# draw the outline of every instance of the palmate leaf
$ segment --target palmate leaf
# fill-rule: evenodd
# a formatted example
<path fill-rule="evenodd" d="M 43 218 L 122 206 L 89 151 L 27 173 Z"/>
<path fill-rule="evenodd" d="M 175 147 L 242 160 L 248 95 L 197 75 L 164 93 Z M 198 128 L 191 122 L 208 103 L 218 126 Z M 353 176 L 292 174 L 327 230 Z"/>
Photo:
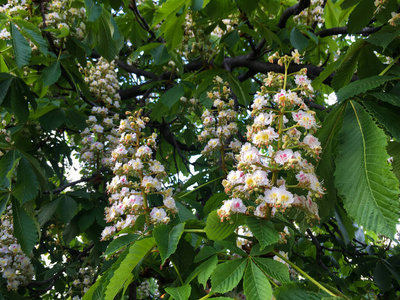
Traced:
<path fill-rule="evenodd" d="M 138 241 L 129 248 L 129 252 L 125 258 L 118 267 L 113 274 L 106 288 L 104 298 L 107 300 L 112 300 L 117 294 L 123 286 L 125 282 L 128 278 L 133 270 L 137 265 L 147 254 L 155 245 L 155 241 L 153 237 L 149 238 L 146 238 Z"/>
<path fill-rule="evenodd" d="M 328 296 L 330 295 L 323 291 L 316 292 L 312 291 L 306 289 L 306 287 L 300 284 L 293 283 L 287 284 L 286 284 L 274 289 L 274 295 L 276 299 L 277 300 L 320 300 L 325 298 L 326 297 L 330 297 Z M 342 298 L 338 298 L 336 299 L 340 299 Z"/>
<path fill-rule="evenodd" d="M 339 135 L 339 153 L 336 161 L 335 184 L 344 202 L 344 206 L 349 215 L 360 225 L 369 230 L 384 234 L 391 237 L 395 234 L 399 208 L 399 182 L 392 172 L 387 161 L 389 157 L 386 152 L 386 137 L 383 131 L 377 127 L 372 119 L 366 111 L 358 104 L 351 100 L 347 106 L 343 122 L 343 126 Z"/>
<path fill-rule="evenodd" d="M 167 225 L 163 225 L 157 226 L 154 230 L 153 234 L 159 250 L 162 260 L 162 264 L 164 264 L 166 259 L 170 257 L 176 250 L 180 239 L 183 233 L 184 229 L 184 223 L 180 223 L 174 227 Z"/>
<path fill-rule="evenodd" d="M 256 257 L 254 257 L 253 260 L 262 271 L 269 276 L 283 283 L 285 282 L 289 282 L 290 280 L 288 267 L 282 263 L 270 258 Z"/>
<path fill-rule="evenodd" d="M 212 290 L 215 293 L 224 293 L 230 291 L 238 285 L 243 276 L 244 271 L 247 263 L 247 259 L 236 259 L 238 260 L 228 261 L 217 266 L 211 276 L 211 280 Z"/>
<path fill-rule="evenodd" d="M 271 286 L 268 279 L 255 263 L 251 260 L 250 260 L 246 269 L 243 282 L 244 292 L 246 299 L 251 300 L 259 300 L 270 299 L 272 296 L 272 291 Z"/>

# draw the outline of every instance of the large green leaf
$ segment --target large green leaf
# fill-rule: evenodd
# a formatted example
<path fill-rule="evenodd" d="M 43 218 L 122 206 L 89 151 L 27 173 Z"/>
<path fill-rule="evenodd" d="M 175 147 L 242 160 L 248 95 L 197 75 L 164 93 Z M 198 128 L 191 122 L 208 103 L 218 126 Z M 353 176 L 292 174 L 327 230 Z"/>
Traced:
<path fill-rule="evenodd" d="M 167 47 L 170 51 L 181 47 L 182 45 L 182 40 L 184 32 L 183 28 L 183 24 L 185 20 L 187 10 L 186 9 L 184 13 L 183 13 L 178 17 L 172 17 L 168 20 L 164 22 L 163 27 L 162 25 L 161 30 L 164 35 L 166 42 Z"/>
<path fill-rule="evenodd" d="M 283 283 L 291 281 L 290 280 L 288 267 L 282 263 L 270 258 L 257 257 L 253 257 L 252 259 L 263 272 L 274 279 L 279 281 Z"/>
<path fill-rule="evenodd" d="M 173 227 L 170 225 L 160 225 L 155 228 L 153 232 L 154 237 L 156 242 L 161 256 L 162 262 L 161 264 L 164 264 L 166 259 L 168 259 L 176 250 L 180 239 L 183 233 L 184 229 L 184 223 L 180 223 Z"/>
<path fill-rule="evenodd" d="M 303 35 L 297 27 L 294 27 L 291 32 L 290 37 L 290 41 L 293 46 L 301 52 L 307 47 L 308 47 L 309 43 L 308 39 Z"/>
<path fill-rule="evenodd" d="M 125 235 L 113 240 L 108 246 L 106 250 L 103 255 L 106 256 L 106 255 L 110 255 L 114 253 L 124 247 L 130 244 L 135 241 L 139 238 L 139 235 L 135 234 L 127 234 L 129 235 Z"/>
<path fill-rule="evenodd" d="M 338 102 L 351 98 L 362 93 L 364 93 L 370 90 L 380 86 L 389 81 L 393 80 L 398 79 L 398 77 L 392 76 L 374 76 L 367 78 L 353 82 L 346 86 L 345 86 L 336 93 Z"/>
<path fill-rule="evenodd" d="M 104 299 L 107 300 L 113 300 L 122 287 L 132 271 L 138 264 L 147 254 L 155 245 L 155 241 L 153 237 L 150 237 L 137 241 L 129 248 L 129 252 L 123 260 L 115 271 L 106 288 Z"/>
<path fill-rule="evenodd" d="M 353 101 L 349 101 L 344 117 L 343 124 L 340 134 L 339 154 L 336 160 L 335 184 L 340 194 L 343 199 L 345 208 L 350 216 L 354 218 L 357 223 L 367 229 L 392 237 L 396 231 L 396 225 L 398 222 L 399 200 L 399 182 L 391 171 L 387 160 L 389 158 L 386 152 L 386 137 L 382 129 L 378 128 L 374 122 L 368 114 L 360 105 Z"/>
<path fill-rule="evenodd" d="M 349 17 L 349 22 L 348 20 L 347 28 L 349 33 L 355 33 L 367 26 L 371 19 L 373 15 L 375 8 L 374 4 L 374 0 L 361 0 L 351 13 Z"/>
<path fill-rule="evenodd" d="M 251 217 L 247 217 L 246 219 L 246 223 L 250 229 L 253 234 L 257 239 L 260 243 L 261 247 L 261 250 L 267 246 L 275 243 L 278 242 L 280 237 L 278 232 L 276 231 L 272 222 L 264 219 Z"/>
<path fill-rule="evenodd" d="M 371 93 L 372 96 L 384 102 L 386 102 L 393 105 L 398 106 L 400 107 L 400 96 L 395 94 L 382 92 L 377 92 L 375 93 Z"/>
<path fill-rule="evenodd" d="M 53 84 L 57 82 L 61 74 L 61 69 L 59 61 L 57 60 L 43 70 L 42 74 L 42 78 L 44 86 L 48 86 Z"/>
<path fill-rule="evenodd" d="M 272 296 L 272 291 L 271 286 L 267 277 L 251 259 L 250 259 L 247 267 L 245 273 L 243 282 L 244 294 L 246 295 L 246 299 L 251 300 L 259 300 L 270 299 Z"/>
<path fill-rule="evenodd" d="M 237 96 L 239 103 L 247 107 L 248 101 L 245 93 L 244 92 L 240 82 L 229 72 L 228 73 L 228 81 L 231 88 L 234 94 Z"/>
<path fill-rule="evenodd" d="M 241 221 L 236 215 L 232 215 L 232 220 L 226 220 L 222 222 L 217 213 L 217 211 L 212 211 L 208 216 L 205 229 L 208 238 L 212 240 L 222 240 L 232 234 L 236 228 L 240 225 Z"/>
<path fill-rule="evenodd" d="M 103 10 L 101 5 L 93 2 L 92 0 L 86 0 L 84 1 L 85 3 L 87 19 L 88 22 L 95 22 L 101 15 Z"/>
<path fill-rule="evenodd" d="M 114 60 L 117 54 L 117 47 L 116 42 L 113 38 L 112 34 L 112 30 L 113 26 L 110 21 L 110 16 L 103 10 L 103 14 L 97 19 L 99 31 L 97 37 L 97 43 L 96 48 L 101 56 L 105 57 L 109 61 Z"/>
<path fill-rule="evenodd" d="M 21 246 L 21 249 L 28 255 L 30 254 L 33 248 L 36 244 L 38 240 L 38 234 L 36 224 L 32 218 L 18 202 L 12 200 L 13 220 L 14 234 L 18 241 Z"/>
<path fill-rule="evenodd" d="M 12 45 L 14 52 L 17 65 L 20 68 L 28 64 L 31 56 L 31 48 L 28 42 L 25 38 L 20 32 L 13 22 L 10 22 L 10 31 L 12 39 Z"/>
<path fill-rule="evenodd" d="M 191 291 L 191 286 L 188 284 L 178 287 L 169 287 L 164 290 L 168 293 L 168 294 L 172 296 L 173 299 L 178 300 L 186 300 L 190 297 Z"/>
<path fill-rule="evenodd" d="M 20 87 L 21 87 L 19 83 L 20 82 L 13 84 L 11 88 L 11 106 L 13 111 L 17 117 L 20 122 L 26 122 L 29 116 L 29 108 L 27 100 L 25 99 L 25 95 Z"/>
<path fill-rule="evenodd" d="M 211 276 L 211 284 L 213 293 L 225 293 L 230 291 L 238 285 L 243 276 L 244 271 L 247 263 L 247 259 L 236 259 L 238 260 L 228 261 L 217 266 Z"/>
<path fill-rule="evenodd" d="M 395 106 L 387 105 L 380 105 L 374 102 L 370 101 L 365 101 L 363 103 L 368 111 L 377 119 L 379 123 L 383 125 L 397 141 L 400 141 L 400 121 L 399 117 L 400 113 L 400 108 Z"/>
<path fill-rule="evenodd" d="M 66 194 L 63 194 L 57 199 L 58 203 L 57 209 L 57 213 L 62 221 L 65 223 L 67 223 L 75 216 L 77 212 L 78 206 L 75 200 L 71 197 Z"/>
<path fill-rule="evenodd" d="M 343 117 L 346 105 L 344 104 L 336 107 L 332 110 L 324 121 L 321 128 L 318 132 L 318 137 L 322 147 L 322 150 L 320 154 L 320 159 L 317 163 L 316 168 L 316 173 L 322 177 L 326 191 L 326 192 L 323 198 L 317 202 L 323 209 L 319 209 L 319 215 L 322 220 L 331 217 L 336 202 L 337 194 L 336 188 L 334 184 L 334 176 L 332 171 L 335 167 L 334 160 L 333 158 L 336 156 L 336 152 L 338 141 L 337 137 L 340 129 L 342 127 Z"/>
<path fill-rule="evenodd" d="M 35 173 L 29 161 L 23 156 L 22 156 L 19 163 L 17 170 L 17 181 L 12 191 L 13 195 L 19 200 L 21 204 L 33 200 L 38 194 L 38 181 Z"/>
<path fill-rule="evenodd" d="M 162 20 L 175 17 L 175 15 L 183 6 L 187 4 L 191 0 L 167 0 L 169 1 L 165 1 L 162 5 L 156 12 L 152 23 L 152 27 L 153 27 L 159 24 Z"/>

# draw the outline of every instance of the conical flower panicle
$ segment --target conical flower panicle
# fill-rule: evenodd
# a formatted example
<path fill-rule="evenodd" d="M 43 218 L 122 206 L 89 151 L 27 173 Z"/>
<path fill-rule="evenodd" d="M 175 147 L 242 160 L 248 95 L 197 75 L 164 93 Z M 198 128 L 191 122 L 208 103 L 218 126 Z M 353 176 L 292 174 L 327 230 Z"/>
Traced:
<path fill-rule="evenodd" d="M 118 130 L 119 144 L 115 147 L 111 153 L 114 176 L 107 186 L 109 197 L 110 206 L 105 209 L 105 220 L 113 225 L 106 227 L 102 234 L 102 239 L 107 239 L 116 232 L 135 225 L 137 218 L 141 215 L 145 216 L 147 227 L 152 223 L 169 223 L 171 217 L 178 211 L 170 188 L 165 188 L 164 181 L 166 174 L 164 166 L 158 161 L 154 159 L 154 153 L 156 149 L 157 134 L 153 132 L 150 136 L 145 134 L 146 123 L 150 120 L 146 117 L 141 117 L 141 111 L 129 113 L 127 119 L 121 120 Z M 163 197 L 163 206 L 159 207 L 149 207 L 148 196 L 154 194 L 161 194 Z"/>
<path fill-rule="evenodd" d="M 252 107 L 253 123 L 247 127 L 247 135 L 248 142 L 241 147 L 240 152 L 236 157 L 237 161 L 235 170 L 230 171 L 223 183 L 226 193 L 230 194 L 231 198 L 225 201 L 222 207 L 217 211 L 222 220 L 228 218 L 233 213 L 251 213 L 258 217 L 265 218 L 273 217 L 276 211 L 284 212 L 287 208 L 296 207 L 304 211 L 309 219 L 318 218 L 318 208 L 314 200 L 321 197 L 325 193 L 322 185 L 315 173 L 314 167 L 311 161 L 316 160 L 321 149 L 320 143 L 314 135 L 319 127 L 315 118 L 315 113 L 309 109 L 302 99 L 306 97 L 311 98 L 313 91 L 310 80 L 306 77 L 306 68 L 294 74 L 280 74 L 270 73 L 264 80 L 264 85 L 256 95 Z M 286 70 L 292 61 L 298 63 L 300 59 L 297 50 L 292 52 L 292 56 L 282 56 L 275 54 L 270 57 L 270 61 L 277 60 L 278 64 L 285 65 Z M 254 200 L 256 207 L 245 207 L 246 200 Z M 293 84 L 292 89 L 288 88 L 289 84 Z"/>

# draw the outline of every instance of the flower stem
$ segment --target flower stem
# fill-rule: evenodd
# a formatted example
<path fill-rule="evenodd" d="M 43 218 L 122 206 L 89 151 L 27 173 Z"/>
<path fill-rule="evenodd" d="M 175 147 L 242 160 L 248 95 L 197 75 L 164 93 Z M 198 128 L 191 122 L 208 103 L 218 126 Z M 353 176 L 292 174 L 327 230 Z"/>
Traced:
<path fill-rule="evenodd" d="M 288 264 L 292 267 L 304 277 L 311 281 L 314 284 L 319 288 L 324 291 L 330 295 L 335 297 L 337 296 L 328 289 L 321 284 L 296 265 L 277 252 L 275 250 L 271 251 L 277 256 Z"/>

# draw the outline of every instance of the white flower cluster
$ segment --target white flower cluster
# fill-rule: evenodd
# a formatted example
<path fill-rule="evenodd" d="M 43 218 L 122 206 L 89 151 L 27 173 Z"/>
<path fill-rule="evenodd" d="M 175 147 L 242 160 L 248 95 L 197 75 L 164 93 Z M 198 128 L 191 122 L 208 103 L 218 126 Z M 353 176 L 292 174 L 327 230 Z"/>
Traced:
<path fill-rule="evenodd" d="M 323 24 L 325 21 L 323 17 L 322 16 L 324 12 L 323 5 L 324 7 L 324 1 L 322 0 L 311 0 L 311 3 L 309 7 L 302 11 L 297 15 L 294 16 L 293 19 L 297 24 L 309 25 L 310 27 L 314 22 L 318 22 L 318 24 Z"/>
<path fill-rule="evenodd" d="M 84 68 L 80 66 L 79 67 L 80 72 L 84 74 L 85 78 L 85 82 L 89 87 L 90 91 L 94 97 L 95 101 L 109 108 L 120 108 L 120 97 L 118 93 L 119 87 L 115 61 L 108 62 L 107 60 L 101 57 L 97 61 L 96 63 L 89 61 L 86 67 Z"/>
<path fill-rule="evenodd" d="M 2 13 L 10 16 L 11 17 L 18 15 L 18 16 L 22 16 L 26 15 L 25 20 L 27 20 L 28 16 L 26 12 L 27 8 L 27 1 L 25 0 L 8 0 L 6 4 L 0 5 L 0 13 Z M 9 40 L 11 39 L 11 35 L 9 31 L 9 22 L 8 22 L 1 24 L 7 26 L 7 27 L 0 30 L 0 40 Z"/>
<path fill-rule="evenodd" d="M 138 299 L 147 299 L 156 298 L 160 297 L 160 293 L 158 289 L 158 284 L 157 280 L 153 278 L 149 278 L 141 283 L 137 288 L 137 295 Z"/>
<path fill-rule="evenodd" d="M 313 135 L 316 131 L 318 126 L 315 119 L 315 113 L 308 109 L 301 97 L 310 97 L 312 92 L 309 80 L 305 76 L 305 69 L 294 74 L 294 89 L 287 89 L 286 84 L 289 76 L 285 74 L 286 79 L 279 90 L 269 89 L 267 83 L 257 94 L 252 106 L 253 124 L 247 127 L 247 138 L 249 142 L 243 145 L 237 158 L 236 170 L 230 171 L 223 183 L 226 193 L 231 194 L 231 198 L 225 201 L 222 207 L 217 211 L 221 219 L 228 218 L 233 213 L 254 213 L 255 216 L 265 218 L 274 216 L 277 210 L 283 211 L 292 206 L 305 211 L 308 218 L 318 218 L 318 205 L 312 200 L 322 197 L 324 190 L 314 171 L 314 167 L 306 158 L 318 159 L 318 154 L 321 150 L 320 141 Z M 291 56 L 278 57 L 287 66 L 290 62 L 298 59 L 297 51 Z M 254 211 L 246 206 L 242 200 L 253 200 L 257 205 Z"/>
<path fill-rule="evenodd" d="M 45 14 L 46 20 L 46 25 L 53 28 L 63 30 L 61 29 L 67 30 L 69 34 L 79 40 L 83 40 L 85 35 L 85 23 L 81 20 L 85 20 L 86 16 L 86 12 L 84 7 L 77 8 L 71 6 L 72 1 L 66 0 L 58 0 L 54 1 L 49 1 L 48 9 Z"/>
<path fill-rule="evenodd" d="M 222 78 L 217 76 L 214 80 L 216 86 L 212 92 L 208 92 L 207 97 L 213 101 L 213 109 L 206 109 L 203 113 L 201 117 L 204 127 L 198 137 L 198 141 L 208 141 L 202 152 L 202 155 L 210 155 L 217 151 L 221 153 L 224 153 L 225 158 L 233 160 L 233 153 L 231 152 L 226 153 L 226 150 L 232 150 L 238 152 L 241 146 L 240 140 L 234 139 L 226 148 L 225 143 L 228 138 L 237 133 L 238 129 L 236 121 L 237 117 L 237 113 L 234 109 L 234 99 L 229 100 L 230 91 L 227 84 L 223 82 Z"/>
<path fill-rule="evenodd" d="M 73 281 L 72 286 L 70 290 L 70 295 L 72 300 L 78 300 L 82 299 L 83 295 L 88 291 L 93 282 L 95 270 L 90 266 L 86 266 L 88 267 L 84 267 L 80 268 L 75 280 Z"/>
<path fill-rule="evenodd" d="M 89 86 L 90 90 L 99 106 L 93 107 L 92 112 L 87 121 L 89 127 L 82 132 L 82 147 L 80 152 L 82 160 L 86 162 L 89 166 L 99 167 L 101 165 L 110 165 L 111 161 L 111 150 L 119 143 L 117 130 L 113 128 L 118 125 L 119 119 L 118 114 L 114 114 L 111 118 L 109 115 L 109 109 L 114 108 L 119 109 L 120 105 L 120 98 L 117 92 L 118 88 L 118 83 L 115 62 L 108 63 L 105 59 L 101 58 L 96 63 L 88 62 L 86 68 L 79 67 L 80 71 L 85 75 L 85 81 Z M 99 107 L 104 105 L 106 107 Z"/>
<path fill-rule="evenodd" d="M 7 288 L 11 290 L 16 290 L 20 287 L 28 283 L 32 280 L 34 273 L 34 269 L 29 257 L 26 256 L 22 250 L 20 245 L 13 235 L 13 230 L 12 207 L 8 205 L 6 212 L 1 216 L 0 233 L 0 271 L 3 278 L 7 280 Z"/>
<path fill-rule="evenodd" d="M 112 180 L 107 186 L 108 191 L 110 195 L 109 199 L 111 206 L 106 208 L 105 215 L 106 221 L 114 223 L 114 225 L 106 227 L 102 234 L 102 239 L 107 239 L 117 231 L 134 226 L 135 222 L 139 215 L 144 215 L 146 219 L 146 223 L 169 223 L 171 215 L 174 215 L 177 211 L 174 198 L 172 196 L 172 189 L 163 189 L 163 179 L 166 175 L 164 167 L 161 163 L 153 158 L 154 150 L 156 146 L 157 133 L 153 133 L 147 137 L 144 132 L 146 123 L 150 119 L 141 117 L 141 111 L 137 111 L 132 114 L 128 112 L 129 118 L 121 120 L 118 133 L 120 136 L 119 145 L 112 151 L 113 169 L 115 175 Z M 150 210 L 148 198 L 152 194 L 162 194 L 164 199 L 162 207 L 154 207 Z"/>
<path fill-rule="evenodd" d="M 251 249 L 250 241 L 243 237 L 253 237 L 253 234 L 250 229 L 246 226 L 239 226 L 236 230 L 236 232 L 238 235 L 236 242 L 237 247 L 243 250 L 250 249 Z"/>
<path fill-rule="evenodd" d="M 114 123 L 119 120 L 119 116 L 116 114 L 112 117 L 108 117 L 108 109 L 104 107 L 93 107 L 92 112 L 87 121 L 88 127 L 81 133 L 82 137 L 81 144 L 80 156 L 82 160 L 92 167 L 99 167 L 100 164 L 106 166 L 111 164 L 111 151 L 118 143 L 118 133 L 116 129 L 114 129 Z"/>

